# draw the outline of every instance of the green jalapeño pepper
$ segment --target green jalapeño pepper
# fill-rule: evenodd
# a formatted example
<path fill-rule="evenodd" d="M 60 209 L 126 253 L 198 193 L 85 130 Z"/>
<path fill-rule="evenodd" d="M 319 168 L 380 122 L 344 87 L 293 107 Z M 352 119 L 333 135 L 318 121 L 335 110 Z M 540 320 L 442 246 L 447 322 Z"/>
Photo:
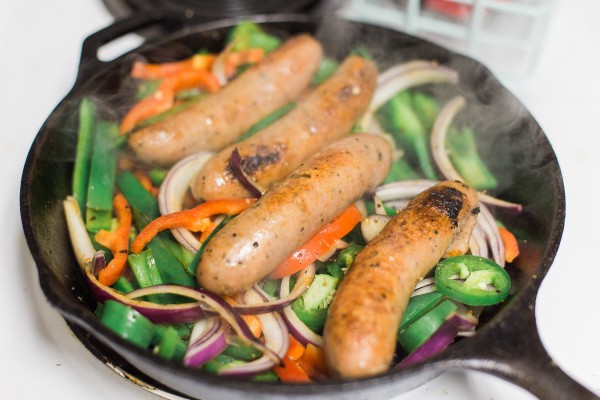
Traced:
<path fill-rule="evenodd" d="M 464 255 L 445 259 L 438 264 L 435 271 L 435 283 L 438 290 L 448 297 L 465 304 L 475 306 L 483 306 L 495 304 L 501 302 L 508 296 L 511 284 L 510 276 L 503 268 L 491 260 L 482 257 L 470 255 Z"/>

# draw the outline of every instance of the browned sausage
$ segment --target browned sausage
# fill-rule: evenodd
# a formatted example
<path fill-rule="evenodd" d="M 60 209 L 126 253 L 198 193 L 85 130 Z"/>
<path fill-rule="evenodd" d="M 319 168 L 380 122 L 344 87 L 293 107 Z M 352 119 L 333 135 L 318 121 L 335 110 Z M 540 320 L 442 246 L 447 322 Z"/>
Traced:
<path fill-rule="evenodd" d="M 366 59 L 351 55 L 340 66 L 334 75 L 317 88 L 285 116 L 268 127 L 242 142 L 225 148 L 205 165 L 192 184 L 192 192 L 197 199 L 211 199 L 249 196 L 249 192 L 241 185 L 231 171 L 229 162 L 232 151 L 236 146 L 242 157 L 242 168 L 252 181 L 265 188 L 283 179 L 305 159 L 311 156 L 324 146 L 338 139 L 350 131 L 355 121 L 364 111 L 368 105 L 376 87 L 377 70 L 374 64 Z"/>
<path fill-rule="evenodd" d="M 454 238 L 467 239 L 469 235 L 460 235 L 462 230 L 472 230 L 479 209 L 476 191 L 457 181 L 445 181 L 418 195 L 404 210 L 400 211 L 372 241 L 359 253 L 339 287 L 329 311 L 324 330 L 324 347 L 327 364 L 332 375 L 344 378 L 359 378 L 387 372 L 395 351 L 397 331 L 410 296 L 417 282 L 433 268 L 449 249 L 455 250 L 461 247 L 452 242 Z"/>
<path fill-rule="evenodd" d="M 226 86 L 220 91 L 209 96 L 190 107 L 162 121 L 135 132 L 129 137 L 129 145 L 141 160 L 149 164 L 162 165 L 170 165 L 188 155 L 201 150 L 219 150 L 233 142 L 252 125 L 270 113 L 295 99 L 305 89 L 315 72 L 322 58 L 322 47 L 316 40 L 307 35 L 300 35 L 290 39 L 279 48 L 271 53 L 260 63 L 245 72 Z"/>
<path fill-rule="evenodd" d="M 197 269 L 197 276 L 200 286 L 222 295 L 228 295 L 243 291 L 262 279 L 278 266 L 287 256 L 306 242 L 326 224 L 332 220 L 366 192 L 375 188 L 386 176 L 391 162 L 391 147 L 388 141 L 380 136 L 365 134 L 355 134 L 342 139 L 328 146 L 298 168 L 287 178 L 268 191 L 254 204 L 219 231 L 207 245 Z"/>

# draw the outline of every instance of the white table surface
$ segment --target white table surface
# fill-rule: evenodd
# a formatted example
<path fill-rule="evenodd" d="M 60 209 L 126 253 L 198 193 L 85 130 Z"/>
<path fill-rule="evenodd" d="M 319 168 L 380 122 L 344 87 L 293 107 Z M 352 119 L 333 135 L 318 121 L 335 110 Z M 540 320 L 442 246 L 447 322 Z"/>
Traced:
<path fill-rule="evenodd" d="M 0 397 L 14 399 L 153 399 L 157 397 L 116 374 L 93 357 L 73 338 L 56 312 L 47 304 L 38 284 L 36 271 L 22 233 L 18 199 L 20 177 L 27 152 L 38 130 L 51 111 L 72 86 L 77 69 L 81 42 L 86 36 L 111 23 L 112 19 L 99 0 L 8 1 L 0 0 L 0 127 L 1 177 L 7 185 L 0 196 L 0 215 L 3 221 L 0 245 L 0 304 L 2 308 L 0 330 Z M 567 216 L 565 233 L 555 262 L 543 283 L 537 300 L 537 320 L 544 345 L 559 366 L 595 393 L 600 396 L 600 323 L 599 302 L 600 266 L 595 252 L 600 248 L 600 236 L 596 229 L 600 224 L 597 202 L 600 191 L 593 178 L 600 169 L 600 126 L 600 0 L 558 0 L 538 69 L 526 79 L 504 79 L 504 83 L 525 105 L 540 123 L 553 145 L 563 171 L 567 194 Z M 397 397 L 398 400 L 421 399 L 529 399 L 534 398 L 523 390 L 499 379 L 476 372 L 447 373 L 419 388 Z"/>

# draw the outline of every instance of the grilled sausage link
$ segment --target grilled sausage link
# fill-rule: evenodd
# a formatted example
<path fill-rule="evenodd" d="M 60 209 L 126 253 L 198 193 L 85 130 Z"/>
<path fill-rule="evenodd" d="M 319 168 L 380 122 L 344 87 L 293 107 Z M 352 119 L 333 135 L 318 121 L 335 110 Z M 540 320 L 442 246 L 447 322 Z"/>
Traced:
<path fill-rule="evenodd" d="M 297 169 L 283 181 L 271 188 L 253 205 L 235 218 L 216 234 L 207 245 L 197 269 L 198 282 L 202 287 L 222 295 L 229 295 L 245 290 L 268 275 L 287 257 L 366 192 L 375 188 L 386 177 L 391 161 L 391 147 L 386 139 L 379 136 L 367 134 L 355 134 L 344 138 L 326 147 Z"/>
<path fill-rule="evenodd" d="M 344 378 L 357 378 L 370 376 L 386 372 L 389 368 L 395 351 L 397 331 L 407 304 L 417 282 L 425 276 L 438 262 L 448 249 L 461 248 L 452 239 L 468 240 L 469 235 L 460 234 L 464 230 L 472 230 L 479 210 L 476 191 L 457 181 L 445 181 L 421 193 L 391 220 L 378 236 L 370 242 L 356 258 L 339 287 L 329 311 L 324 330 L 324 347 L 327 364 L 332 375 Z"/>
<path fill-rule="evenodd" d="M 206 97 L 190 107 L 162 121 L 137 131 L 130 135 L 129 144 L 140 160 L 150 164 L 167 166 L 172 164 L 186 156 L 201 150 L 219 150 L 233 142 L 255 123 L 275 110 L 296 99 L 309 83 L 322 58 L 323 52 L 320 43 L 308 35 L 299 35 L 288 40 L 279 48 L 271 53 L 260 63 L 246 71 L 218 92 Z"/>
<path fill-rule="evenodd" d="M 261 187 L 267 188 L 272 184 L 283 179 L 305 159 L 311 156 L 324 146 L 338 139 L 349 132 L 357 118 L 364 112 L 372 97 L 376 86 L 377 70 L 372 62 L 357 56 L 350 56 L 340 66 L 335 74 L 317 88 L 285 116 L 268 127 L 240 143 L 227 147 L 209 161 L 196 177 L 192 185 L 192 191 L 196 199 L 210 199 L 249 196 L 249 192 L 242 186 L 232 172 L 229 162 L 233 150 L 237 147 L 242 159 L 241 167 L 247 176 Z"/>

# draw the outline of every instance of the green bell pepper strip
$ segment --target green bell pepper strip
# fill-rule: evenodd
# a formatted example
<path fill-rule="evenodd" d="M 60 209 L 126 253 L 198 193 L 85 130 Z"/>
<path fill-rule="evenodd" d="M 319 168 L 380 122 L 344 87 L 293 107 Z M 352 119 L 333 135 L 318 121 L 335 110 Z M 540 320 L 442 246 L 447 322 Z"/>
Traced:
<path fill-rule="evenodd" d="M 429 132 L 425 130 L 418 116 L 415 112 L 412 106 L 412 99 L 410 91 L 404 91 L 397 94 L 381 107 L 377 114 L 377 116 L 384 128 L 392 134 L 400 147 L 404 149 L 409 162 L 416 162 L 419 166 L 426 178 L 434 180 L 438 178 L 433 166 L 429 143 Z"/>
<path fill-rule="evenodd" d="M 440 292 L 450 298 L 462 303 L 473 306 L 484 306 L 496 304 L 506 299 L 510 291 L 511 281 L 509 274 L 501 267 L 493 261 L 482 257 L 469 255 L 446 258 L 435 267 L 435 285 Z"/>
<path fill-rule="evenodd" d="M 123 276 L 122 276 L 110 287 L 121 292 L 122 293 L 129 293 L 135 289 L 134 285 L 128 280 Z"/>
<path fill-rule="evenodd" d="M 439 113 L 439 105 L 436 100 L 432 97 L 425 94 L 419 91 L 414 91 L 416 92 L 412 92 L 412 103 L 413 109 L 423 126 L 426 132 L 431 132 L 431 130 Z"/>
<path fill-rule="evenodd" d="M 148 171 L 148 175 L 152 183 L 156 186 L 160 186 L 166 177 L 169 171 L 169 169 L 165 168 L 153 168 Z"/>
<path fill-rule="evenodd" d="M 157 267 L 157 263 L 151 250 L 146 250 L 138 254 L 129 254 L 128 261 L 129 266 L 140 288 L 164 284 L 165 282 L 160 271 Z M 148 300 L 156 303 L 163 304 L 171 302 L 170 296 L 161 294 L 148 296 Z"/>
<path fill-rule="evenodd" d="M 491 172 L 480 156 L 478 151 L 474 131 L 470 128 L 465 128 L 459 131 L 455 130 L 448 131 L 447 142 L 447 146 L 449 158 L 456 169 L 470 186 L 478 190 L 487 190 L 494 189 L 497 185 L 497 181 L 495 177 Z"/>
<path fill-rule="evenodd" d="M 178 260 L 177 255 L 182 255 L 182 251 L 176 243 L 167 243 L 171 240 L 168 232 L 160 232 L 147 246 L 152 252 L 159 268 L 166 283 L 180 284 L 186 286 L 197 287 L 197 282 L 193 274 L 189 273 L 185 265 Z M 123 171 L 117 177 L 117 185 L 128 201 L 132 209 L 135 222 L 140 231 L 152 220 L 158 218 L 160 215 L 158 204 L 155 198 L 146 190 L 130 171 Z M 188 258 L 182 258 L 183 261 Z"/>
<path fill-rule="evenodd" d="M 102 308 L 99 318 L 101 323 L 122 338 L 142 348 L 148 348 L 152 341 L 156 329 L 154 324 L 148 319 L 137 311 L 130 307 L 113 300 L 107 300 Z"/>
<path fill-rule="evenodd" d="M 85 214 L 86 206 L 86 202 L 89 178 L 91 156 L 93 145 L 93 138 L 96 112 L 94 104 L 88 98 L 83 98 L 79 107 L 79 123 L 77 139 L 77 145 L 73 173 L 72 188 L 72 192 L 79 205 L 81 212 Z"/>
<path fill-rule="evenodd" d="M 441 302 L 443 295 L 438 292 L 433 292 L 411 297 L 411 298 L 404 312 L 402 321 L 399 328 L 400 332 L 410 325 Z"/>
<path fill-rule="evenodd" d="M 457 305 L 450 300 L 445 300 L 418 319 L 406 328 L 398 333 L 397 337 L 399 342 L 406 351 L 410 353 L 419 347 L 424 343 L 441 327 L 448 317 L 458 310 Z"/>
<path fill-rule="evenodd" d="M 281 40 L 277 37 L 264 32 L 258 25 L 251 21 L 246 21 L 239 22 L 229 33 L 227 43 L 234 42 L 233 49 L 235 51 L 239 51 L 254 48 L 262 48 L 267 53 L 277 48 L 281 44 Z"/>
<path fill-rule="evenodd" d="M 186 343 L 182 340 L 178 331 L 175 327 L 171 326 L 157 325 L 155 335 L 153 339 L 156 343 L 155 347 L 153 349 L 153 353 L 167 360 L 182 360 L 184 356 L 187 347 Z"/>
<path fill-rule="evenodd" d="M 222 354 L 227 355 L 240 360 L 246 361 L 250 361 L 254 360 L 258 358 L 262 355 L 262 352 L 253 346 L 243 344 L 234 338 L 232 338 L 230 343 L 223 352 Z"/>
<path fill-rule="evenodd" d="M 87 192 L 86 207 L 86 226 L 89 232 L 96 232 L 101 229 L 110 230 L 113 216 L 113 192 L 116 175 L 117 165 L 117 154 L 115 143 L 119 134 L 119 130 L 118 125 L 99 120 L 96 125 L 90 170 L 90 174 Z"/>
<path fill-rule="evenodd" d="M 393 162 L 388 173 L 384 179 L 383 184 L 406 180 L 412 180 L 420 178 L 419 174 L 402 158 Z"/>
<path fill-rule="evenodd" d="M 220 370 L 226 367 L 231 366 L 238 365 L 242 365 L 246 362 L 237 359 L 231 356 L 221 353 L 205 363 L 202 367 L 203 371 L 213 374 L 218 374 Z"/>
<path fill-rule="evenodd" d="M 328 57 L 324 57 L 320 63 L 316 72 L 312 79 L 311 84 L 314 86 L 318 86 L 326 80 L 333 75 L 333 74 L 337 69 L 339 65 L 339 62 L 333 59 Z"/>
<path fill-rule="evenodd" d="M 205 248 L 208 243 L 212 238 L 216 234 L 234 217 L 230 216 L 227 216 L 213 230 L 207 237 L 201 245 L 190 264 L 186 268 L 188 271 L 193 272 L 194 276 L 196 275 L 196 271 L 201 258 Z"/>
<path fill-rule="evenodd" d="M 261 130 L 263 130 L 274 122 L 281 118 L 294 108 L 296 105 L 296 103 L 292 102 L 281 107 L 265 117 L 252 126 L 238 138 L 237 142 L 240 142 L 252 136 Z"/>

